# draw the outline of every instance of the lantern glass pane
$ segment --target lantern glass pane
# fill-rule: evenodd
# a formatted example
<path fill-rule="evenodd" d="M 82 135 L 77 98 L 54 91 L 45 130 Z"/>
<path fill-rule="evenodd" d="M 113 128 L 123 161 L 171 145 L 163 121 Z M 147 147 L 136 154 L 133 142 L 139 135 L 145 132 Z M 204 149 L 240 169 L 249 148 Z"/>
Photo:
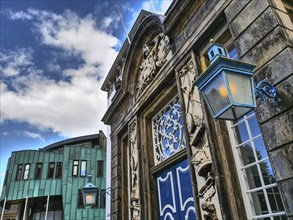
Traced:
<path fill-rule="evenodd" d="M 235 103 L 247 105 L 253 105 L 253 97 L 251 81 L 250 76 L 241 74 L 237 74 L 229 73 L 229 72 L 226 74 L 227 78 L 227 79 L 233 100 Z"/>
<path fill-rule="evenodd" d="M 96 192 L 86 192 L 85 195 L 85 199 L 86 205 L 92 205 L 96 203 Z"/>
<path fill-rule="evenodd" d="M 203 91 L 208 102 L 214 114 L 214 115 L 221 111 L 222 110 L 228 105 L 230 104 L 229 98 L 228 97 L 228 93 L 225 82 L 224 81 L 222 75 L 220 75 L 212 81 Z"/>

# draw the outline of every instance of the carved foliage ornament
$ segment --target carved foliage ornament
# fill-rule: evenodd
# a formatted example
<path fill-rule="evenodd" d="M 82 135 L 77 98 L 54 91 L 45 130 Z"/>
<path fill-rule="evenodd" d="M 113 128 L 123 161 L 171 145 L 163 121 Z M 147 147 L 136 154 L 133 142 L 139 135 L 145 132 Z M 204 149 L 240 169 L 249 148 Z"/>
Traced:
<path fill-rule="evenodd" d="M 170 44 L 168 36 L 167 36 L 162 33 L 153 39 L 150 43 L 146 43 L 142 49 L 142 55 L 143 55 L 140 67 L 138 78 L 138 82 L 136 90 L 137 90 L 136 97 L 139 97 L 146 87 L 147 87 L 157 74 L 162 66 L 165 64 L 168 59 L 168 55 L 170 51 Z"/>
<path fill-rule="evenodd" d="M 138 154 L 137 137 L 137 123 L 138 122 L 134 121 L 130 124 L 129 128 L 129 132 L 130 150 L 130 157 L 131 155 L 130 162 L 130 180 L 129 184 L 130 192 L 130 209 L 131 219 L 134 220 L 139 220 L 140 218 L 140 208 L 139 177 L 139 168 L 138 170 L 139 162 Z"/>

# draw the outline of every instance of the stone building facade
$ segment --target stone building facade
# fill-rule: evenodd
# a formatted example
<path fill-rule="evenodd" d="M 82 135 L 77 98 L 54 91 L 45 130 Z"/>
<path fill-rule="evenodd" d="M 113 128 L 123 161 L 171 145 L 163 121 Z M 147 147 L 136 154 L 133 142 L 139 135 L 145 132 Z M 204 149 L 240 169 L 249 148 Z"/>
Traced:
<path fill-rule="evenodd" d="M 269 219 L 293 219 L 293 103 L 293 2 L 288 0 L 188 0 L 184 1 L 174 0 L 164 16 L 142 11 L 138 17 L 129 34 L 131 44 L 125 41 L 101 89 L 108 92 L 109 107 L 103 118 L 104 123 L 111 126 L 111 187 L 117 191 L 111 198 L 111 219 Z M 230 57 L 255 64 L 253 80 L 255 84 L 264 78 L 277 88 L 279 106 L 275 107 L 272 99 L 262 102 L 258 98 L 256 109 L 235 122 L 213 119 L 202 97 L 193 83 L 208 67 L 207 50 L 211 40 L 224 45 Z"/>

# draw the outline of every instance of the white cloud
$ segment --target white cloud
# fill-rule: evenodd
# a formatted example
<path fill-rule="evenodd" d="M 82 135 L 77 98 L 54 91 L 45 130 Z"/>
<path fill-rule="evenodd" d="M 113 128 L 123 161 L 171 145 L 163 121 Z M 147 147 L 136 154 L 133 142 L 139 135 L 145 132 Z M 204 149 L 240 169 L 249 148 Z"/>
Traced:
<path fill-rule="evenodd" d="M 57 81 L 50 79 L 46 74 L 48 70 L 36 67 L 32 60 L 37 54 L 30 53 L 27 58 L 17 59 L 21 64 L 13 65 L 17 67 L 26 68 L 26 74 L 19 74 L 19 68 L 14 71 L 6 71 L 6 80 L 1 83 L 1 118 L 2 122 L 6 120 L 15 120 L 21 122 L 26 122 L 41 129 L 50 129 L 66 137 L 79 136 L 98 132 L 99 129 L 104 129 L 103 124 L 100 120 L 104 114 L 106 109 L 106 93 L 100 90 L 103 79 L 108 72 L 117 54 L 114 48 L 119 42 L 117 38 L 103 30 L 97 29 L 95 22 L 95 18 L 90 14 L 85 17 L 81 18 L 72 11 L 67 11 L 59 15 L 51 12 L 32 9 L 26 11 L 16 12 L 10 11 L 9 15 L 11 19 L 30 20 L 34 26 L 34 31 L 41 41 L 41 43 L 49 49 L 50 47 L 63 50 L 65 54 L 73 55 L 78 57 L 83 61 L 82 65 L 75 69 L 61 69 L 56 60 L 48 60 L 47 67 L 50 71 L 61 70 L 60 74 L 71 77 L 65 81 Z M 2 51 L 7 61 L 3 60 L 2 70 L 7 67 L 9 62 L 7 56 L 13 51 Z M 25 133 L 29 136 L 42 140 L 41 136 Z M 11 86 L 15 89 L 10 91 Z M 108 25 L 112 21 L 108 20 Z"/>
<path fill-rule="evenodd" d="M 30 67 L 32 63 L 31 61 L 32 59 L 32 53 L 33 53 L 32 49 L 28 48 L 18 48 L 14 50 L 4 50 L 0 51 L 0 69 L 4 75 L 4 76 L 9 77 L 15 76 L 22 72 L 26 71 L 28 67 Z"/>
<path fill-rule="evenodd" d="M 45 139 L 43 138 L 41 134 L 27 131 L 23 131 L 23 134 L 28 137 L 31 138 L 40 140 L 42 143 L 45 143 Z"/>

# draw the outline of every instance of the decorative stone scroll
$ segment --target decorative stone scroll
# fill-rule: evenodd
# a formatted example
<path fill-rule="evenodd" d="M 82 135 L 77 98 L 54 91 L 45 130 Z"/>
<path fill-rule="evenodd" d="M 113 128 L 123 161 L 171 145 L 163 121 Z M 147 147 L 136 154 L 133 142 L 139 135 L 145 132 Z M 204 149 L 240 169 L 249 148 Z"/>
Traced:
<path fill-rule="evenodd" d="M 217 191 L 216 193 L 215 183 L 212 170 L 212 163 L 211 156 L 208 143 L 207 135 L 204 129 L 203 116 L 203 112 L 201 106 L 199 94 L 198 90 L 193 86 L 193 83 L 197 74 L 196 73 L 197 69 L 194 63 L 191 58 L 180 70 L 178 73 L 180 84 L 180 88 L 182 93 L 183 99 L 183 105 L 185 106 L 186 124 L 189 136 L 189 144 L 191 147 L 192 154 L 191 157 L 191 162 L 194 166 L 195 170 L 195 175 L 197 180 L 198 194 L 201 210 L 202 208 L 202 218 L 205 219 L 217 220 L 218 219 L 217 213 L 220 214 L 220 210 L 219 203 L 216 198 Z"/>
<path fill-rule="evenodd" d="M 165 64 L 170 57 L 169 55 L 170 53 L 170 46 L 169 37 L 162 33 L 153 39 L 150 43 L 146 43 L 142 49 L 143 59 L 142 57 L 138 79 L 138 85 L 136 89 L 137 90 L 136 97 L 139 97 L 140 95 L 144 90 L 150 83 L 154 78 L 159 71 L 161 67 Z"/>
<path fill-rule="evenodd" d="M 138 155 L 137 134 L 137 122 L 135 119 L 129 126 L 128 131 L 129 135 L 130 147 L 130 180 L 129 184 L 130 194 L 130 215 L 132 220 L 139 220 L 140 218 L 140 201 L 139 180 L 139 159 Z"/>

